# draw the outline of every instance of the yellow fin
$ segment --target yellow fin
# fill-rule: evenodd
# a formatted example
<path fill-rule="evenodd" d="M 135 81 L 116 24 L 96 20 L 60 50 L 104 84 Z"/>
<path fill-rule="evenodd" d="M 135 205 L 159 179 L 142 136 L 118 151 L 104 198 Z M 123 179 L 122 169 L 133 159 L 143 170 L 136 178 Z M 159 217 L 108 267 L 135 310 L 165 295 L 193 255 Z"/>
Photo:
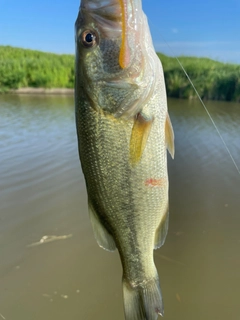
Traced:
<path fill-rule="evenodd" d="M 130 142 L 130 160 L 131 164 L 136 165 L 140 160 L 143 152 L 145 148 L 150 131 L 153 122 L 153 118 L 149 120 L 145 119 L 143 115 L 140 113 L 138 113 L 133 125 L 131 137 Z"/>
<path fill-rule="evenodd" d="M 174 159 L 175 148 L 174 145 L 174 133 L 171 122 L 169 115 L 167 114 L 165 125 L 165 136 L 166 146 L 172 158 Z"/>

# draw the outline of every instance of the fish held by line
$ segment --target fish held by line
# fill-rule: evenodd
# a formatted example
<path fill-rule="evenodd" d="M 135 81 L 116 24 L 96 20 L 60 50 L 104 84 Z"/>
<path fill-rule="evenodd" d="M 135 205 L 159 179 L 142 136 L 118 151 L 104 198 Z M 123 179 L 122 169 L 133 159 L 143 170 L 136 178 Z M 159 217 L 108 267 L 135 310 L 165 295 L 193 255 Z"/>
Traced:
<path fill-rule="evenodd" d="M 76 34 L 76 64 L 75 99 L 76 121 L 80 159 L 88 193 L 89 212 L 94 234 L 99 246 L 109 251 L 119 250 L 123 271 L 123 292 L 125 316 L 126 320 L 156 320 L 159 315 L 163 315 L 163 304 L 158 275 L 153 258 L 153 250 L 163 246 L 168 230 L 168 194 L 167 149 L 174 158 L 174 135 L 170 119 L 168 115 L 165 85 L 162 66 L 154 50 L 146 16 L 142 10 L 141 0 L 82 0 L 75 26 Z"/>

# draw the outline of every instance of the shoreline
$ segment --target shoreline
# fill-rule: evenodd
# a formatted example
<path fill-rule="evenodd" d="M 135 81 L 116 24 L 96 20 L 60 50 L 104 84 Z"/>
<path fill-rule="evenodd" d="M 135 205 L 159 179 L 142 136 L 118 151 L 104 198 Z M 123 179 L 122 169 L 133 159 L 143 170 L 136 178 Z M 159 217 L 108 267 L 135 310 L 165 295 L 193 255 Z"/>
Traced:
<path fill-rule="evenodd" d="M 75 68 L 74 55 L 59 55 L 32 50 L 28 50 L 9 46 L 0 46 L 0 53 L 6 63 L 0 64 L 0 72 L 3 76 L 0 80 L 0 94 L 25 95 L 65 95 L 74 96 L 74 90 Z M 180 60 L 186 71 L 190 75 L 195 86 L 201 98 L 205 100 L 210 100 L 240 102 L 240 83 L 239 79 L 240 69 L 240 64 L 234 64 L 224 63 L 207 58 L 180 56 Z M 164 72 L 165 82 L 168 97 L 184 99 L 194 99 L 197 95 L 180 66 L 176 63 L 176 59 L 157 52 L 157 54 L 162 63 Z M 13 88 L 21 88 L 16 90 Z"/>
<path fill-rule="evenodd" d="M 45 88 L 41 88 L 25 87 L 26 88 L 21 88 L 14 90 L 10 90 L 6 93 L 17 94 L 43 94 L 50 95 L 48 94 L 61 95 L 73 95 L 74 93 L 74 89 L 68 88 L 48 88 L 50 89 Z"/>

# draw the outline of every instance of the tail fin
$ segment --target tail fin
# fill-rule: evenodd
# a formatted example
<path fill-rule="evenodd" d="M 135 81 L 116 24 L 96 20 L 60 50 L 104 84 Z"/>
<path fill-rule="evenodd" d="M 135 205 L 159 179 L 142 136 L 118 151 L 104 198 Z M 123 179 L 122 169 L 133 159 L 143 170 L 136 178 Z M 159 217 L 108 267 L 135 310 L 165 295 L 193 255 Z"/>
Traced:
<path fill-rule="evenodd" d="M 158 277 L 150 280 L 140 285 L 134 287 L 125 279 L 123 279 L 123 292 L 125 315 L 125 320 L 156 320 L 159 315 L 163 316 L 164 311 L 161 291 Z"/>

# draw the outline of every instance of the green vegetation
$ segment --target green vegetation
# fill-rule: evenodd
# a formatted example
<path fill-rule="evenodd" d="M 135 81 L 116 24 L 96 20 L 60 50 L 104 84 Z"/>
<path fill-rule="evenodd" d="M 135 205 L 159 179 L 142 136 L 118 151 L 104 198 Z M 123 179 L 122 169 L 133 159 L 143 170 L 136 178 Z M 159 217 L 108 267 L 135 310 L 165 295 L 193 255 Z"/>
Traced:
<path fill-rule="evenodd" d="M 6 92 L 10 89 L 15 89 L 24 87 L 61 88 L 73 88 L 74 84 L 74 55 L 61 55 L 17 48 L 6 46 L 0 46 L 0 92 Z M 180 60 L 196 87 L 201 97 L 205 99 L 235 101 L 240 101 L 240 65 L 226 64 L 205 58 L 185 57 L 179 57 Z M 161 60 L 163 65 L 168 96 L 178 98 L 195 98 L 196 94 L 181 68 L 175 58 L 168 57 L 162 54 L 158 54 Z"/>
<path fill-rule="evenodd" d="M 197 89 L 202 99 L 215 100 L 236 101 L 240 102 L 240 65 L 223 63 L 206 58 L 186 57 L 183 56 L 179 58 L 187 73 Z M 189 81 L 181 68 L 175 58 L 168 57 L 162 54 L 158 54 L 162 62 L 164 70 L 167 92 L 168 96 L 178 98 L 196 98 L 196 94 Z"/>
<path fill-rule="evenodd" d="M 15 89 L 23 87 L 27 87 L 58 88 L 73 88 L 74 82 L 74 59 L 72 55 L 59 55 L 30 50 L 15 48 L 8 46 L 0 46 L 0 92 L 4 92 L 10 89 Z"/>

